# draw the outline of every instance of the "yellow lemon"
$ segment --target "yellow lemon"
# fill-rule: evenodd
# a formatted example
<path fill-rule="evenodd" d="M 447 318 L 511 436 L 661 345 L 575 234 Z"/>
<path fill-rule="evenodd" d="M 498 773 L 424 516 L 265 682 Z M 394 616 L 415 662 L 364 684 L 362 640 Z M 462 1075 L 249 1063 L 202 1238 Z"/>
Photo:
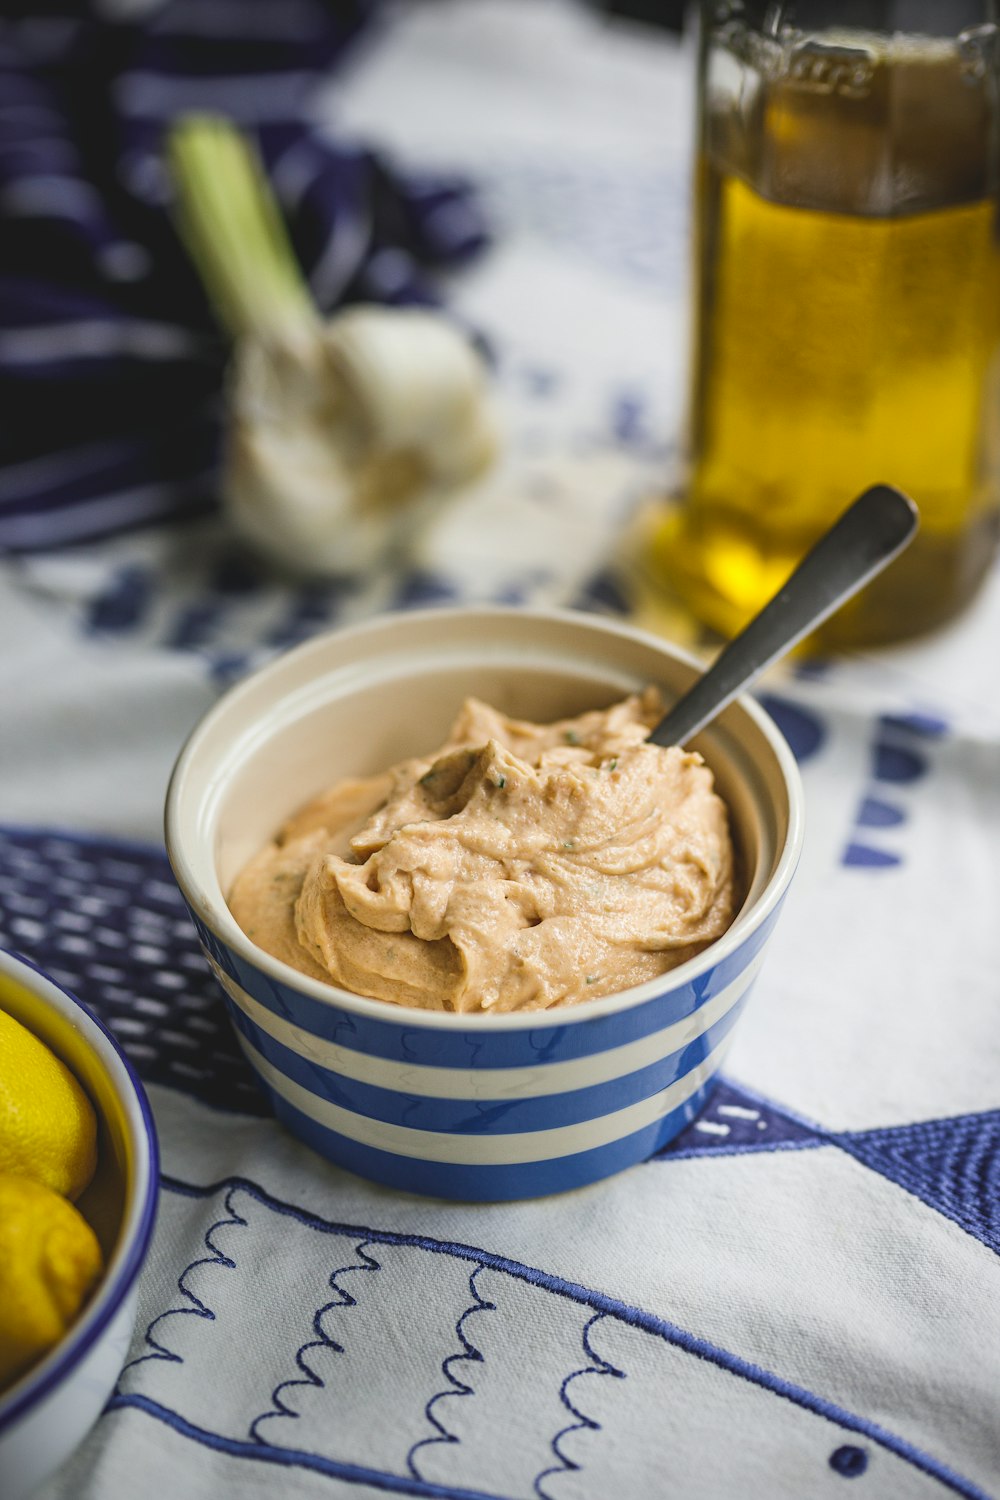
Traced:
<path fill-rule="evenodd" d="M 0 1389 L 20 1376 L 61 1338 L 77 1315 L 102 1271 L 102 1254 L 93 1231 L 72 1203 L 39 1182 L 11 1175 L 0 1175 Z"/>
<path fill-rule="evenodd" d="M 93 1106 L 71 1071 L 32 1033 L 0 1008 L 0 1172 L 34 1179 L 75 1200 L 93 1176 L 97 1157 L 97 1129 Z"/>

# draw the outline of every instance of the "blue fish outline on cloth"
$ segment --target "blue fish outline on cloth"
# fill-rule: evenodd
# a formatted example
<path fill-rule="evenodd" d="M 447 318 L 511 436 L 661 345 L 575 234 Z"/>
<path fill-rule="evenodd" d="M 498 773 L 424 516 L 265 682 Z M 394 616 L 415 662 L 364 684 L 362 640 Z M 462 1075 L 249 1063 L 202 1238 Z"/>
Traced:
<path fill-rule="evenodd" d="M 480 1247 L 419 1235 L 337 1222 L 278 1198 L 247 1177 L 230 1177 L 204 1187 L 166 1176 L 161 1184 L 168 1199 L 206 1206 L 205 1255 L 190 1263 L 177 1280 L 183 1302 L 158 1312 L 133 1344 L 140 1352 L 127 1364 L 107 1410 L 138 1409 L 188 1438 L 237 1459 L 301 1468 L 395 1493 L 461 1500 L 497 1500 L 516 1491 L 423 1474 L 419 1451 L 449 1449 L 454 1464 L 477 1468 L 468 1431 L 459 1439 L 431 1410 L 445 1395 L 474 1403 L 480 1399 L 473 1375 L 486 1365 L 482 1322 L 473 1345 L 462 1326 L 473 1311 L 493 1320 L 510 1282 L 529 1300 L 500 1332 L 508 1342 L 520 1328 L 540 1322 L 548 1344 L 558 1343 L 566 1374 L 557 1383 L 560 1416 L 552 1423 L 552 1390 L 530 1391 L 536 1407 L 548 1420 L 547 1431 L 519 1434 L 536 1466 L 532 1488 L 540 1500 L 559 1500 L 558 1477 L 580 1471 L 585 1482 L 599 1444 L 610 1436 L 618 1464 L 623 1434 L 607 1432 L 609 1416 L 645 1431 L 663 1394 L 663 1380 L 704 1378 L 731 1419 L 734 1381 L 782 1401 L 780 1421 L 803 1419 L 797 1438 L 822 1466 L 850 1479 L 877 1461 L 883 1493 L 892 1493 L 891 1460 L 897 1460 L 968 1500 L 990 1500 L 978 1485 L 900 1436 L 641 1307 Z M 204 1342 L 218 1316 L 207 1298 L 188 1283 L 192 1273 L 205 1267 L 239 1275 L 240 1257 L 216 1241 L 223 1229 L 256 1230 L 256 1241 L 271 1231 L 287 1242 L 292 1224 L 322 1248 L 342 1240 L 339 1271 L 319 1267 L 318 1283 L 336 1289 L 340 1300 L 315 1309 L 305 1341 L 295 1350 L 293 1337 L 279 1356 L 289 1367 L 289 1377 L 270 1389 L 271 1369 L 261 1369 L 264 1410 L 228 1415 L 217 1430 L 205 1422 L 206 1393 L 196 1369 L 165 1399 L 158 1373 L 200 1356 L 222 1381 L 211 1351 L 187 1341 L 185 1356 L 172 1349 L 171 1320 L 193 1321 Z M 315 1320 L 330 1306 L 350 1314 L 377 1283 L 384 1264 L 392 1253 L 405 1258 L 406 1294 L 415 1306 L 421 1281 L 426 1276 L 440 1298 L 442 1264 L 459 1271 L 452 1292 L 459 1310 L 445 1357 L 427 1372 L 428 1394 L 410 1392 L 410 1412 L 422 1412 L 428 1432 L 416 1443 L 400 1430 L 395 1464 L 378 1466 L 340 1459 L 330 1452 L 329 1430 L 359 1364 L 370 1377 L 377 1356 L 363 1334 L 359 1353 L 349 1350 L 349 1337 L 315 1339 Z M 274 1393 L 294 1386 L 326 1394 L 325 1420 L 295 1425 L 295 1442 L 263 1441 L 259 1424 L 273 1416 L 302 1421 L 302 1412 L 275 1403 Z M 607 1414 L 589 1383 L 587 1397 L 571 1387 L 588 1374 L 628 1386 L 627 1407 Z M 334 1390 L 300 1357 L 320 1345 L 345 1362 L 340 1390 Z M 352 1272 L 365 1273 L 367 1287 L 347 1295 L 337 1279 Z M 457 1383 L 450 1366 L 462 1359 L 467 1379 Z M 386 1428 L 402 1429 L 406 1413 L 396 1410 Z M 672 1432 L 664 1452 L 683 1443 L 683 1434 Z M 606 1353 L 594 1346 L 598 1333 L 610 1344 Z M 402 1380 L 395 1369 L 386 1376 L 395 1390 Z M 184 1400 L 195 1402 L 198 1412 L 182 1410 Z M 656 1368 L 657 1357 L 668 1358 L 667 1369 Z M 371 1385 L 363 1386 L 362 1400 L 371 1399 Z M 790 1441 L 784 1427 L 776 1441 Z M 220 1282 L 216 1305 L 226 1295 Z"/>

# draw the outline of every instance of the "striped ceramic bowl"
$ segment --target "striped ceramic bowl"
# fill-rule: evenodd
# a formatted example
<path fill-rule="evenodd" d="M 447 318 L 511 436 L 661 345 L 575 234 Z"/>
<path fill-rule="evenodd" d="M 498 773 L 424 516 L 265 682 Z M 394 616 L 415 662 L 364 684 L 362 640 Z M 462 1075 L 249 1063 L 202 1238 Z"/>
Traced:
<path fill-rule="evenodd" d="M 362 1176 L 419 1193 L 479 1201 L 534 1196 L 589 1183 L 647 1158 L 683 1128 L 702 1108 L 758 969 L 798 856 L 801 834 L 801 787 L 792 754 L 768 715 L 746 698 L 735 702 L 697 742 L 729 807 L 746 894 L 733 926 L 717 943 L 659 980 L 568 1009 L 518 1014 L 466 1016 L 398 1008 L 309 979 L 258 949 L 236 925 L 225 900 L 236 873 L 291 813 L 342 775 L 366 775 L 440 744 L 464 696 L 475 694 L 509 713 L 545 721 L 604 705 L 651 682 L 660 685 L 668 701 L 690 682 L 697 668 L 661 640 L 599 617 L 547 611 L 446 609 L 390 616 L 312 639 L 232 688 L 195 729 L 173 771 L 166 807 L 167 846 L 173 869 L 225 994 L 240 1041 L 284 1125 L 320 1153 Z"/>

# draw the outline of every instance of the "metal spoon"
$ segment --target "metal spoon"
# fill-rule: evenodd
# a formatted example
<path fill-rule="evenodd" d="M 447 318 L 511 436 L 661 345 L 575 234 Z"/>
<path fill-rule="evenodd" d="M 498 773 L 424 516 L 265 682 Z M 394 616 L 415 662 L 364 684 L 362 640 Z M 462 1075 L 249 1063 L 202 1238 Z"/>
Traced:
<path fill-rule="evenodd" d="M 713 663 L 652 730 L 647 739 L 659 745 L 683 745 L 709 723 L 762 672 L 835 611 L 907 546 L 918 527 L 918 512 L 913 502 L 900 491 L 878 484 L 862 493 L 810 550 L 779 591 L 720 653 Z"/>

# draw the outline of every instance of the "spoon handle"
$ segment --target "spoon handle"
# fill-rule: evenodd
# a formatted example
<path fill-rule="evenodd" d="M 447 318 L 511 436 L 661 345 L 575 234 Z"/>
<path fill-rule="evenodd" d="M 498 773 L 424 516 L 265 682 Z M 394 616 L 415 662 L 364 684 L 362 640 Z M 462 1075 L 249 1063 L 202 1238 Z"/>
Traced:
<path fill-rule="evenodd" d="M 886 566 L 910 542 L 919 521 L 916 506 L 900 490 L 878 484 L 862 493 L 810 550 L 777 593 L 732 641 L 725 646 L 711 666 L 654 727 L 647 739 L 659 745 L 682 745 L 699 732 L 765 669 L 840 607 L 845 601 Z"/>

